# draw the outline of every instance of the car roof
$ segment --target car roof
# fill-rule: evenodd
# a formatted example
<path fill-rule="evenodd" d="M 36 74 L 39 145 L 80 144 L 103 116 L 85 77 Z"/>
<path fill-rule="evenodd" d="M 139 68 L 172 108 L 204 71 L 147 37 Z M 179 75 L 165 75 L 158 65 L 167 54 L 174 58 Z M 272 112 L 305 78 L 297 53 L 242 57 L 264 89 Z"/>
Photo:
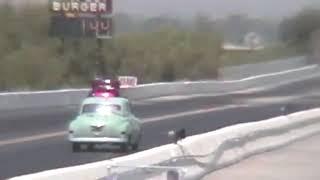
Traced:
<path fill-rule="evenodd" d="M 107 105 L 112 104 L 117 104 L 121 105 L 129 102 L 128 99 L 120 97 L 112 97 L 108 98 L 98 97 L 88 97 L 90 98 L 86 98 L 82 103 L 82 105 L 91 104 L 103 104 Z"/>

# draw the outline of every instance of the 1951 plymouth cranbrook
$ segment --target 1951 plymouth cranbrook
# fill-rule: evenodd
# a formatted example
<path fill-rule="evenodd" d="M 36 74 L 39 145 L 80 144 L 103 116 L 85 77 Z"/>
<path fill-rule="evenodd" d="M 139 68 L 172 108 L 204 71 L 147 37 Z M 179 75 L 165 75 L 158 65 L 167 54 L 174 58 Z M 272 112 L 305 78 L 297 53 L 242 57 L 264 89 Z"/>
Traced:
<path fill-rule="evenodd" d="M 72 148 L 74 152 L 85 150 L 89 150 L 91 148 L 98 148 L 104 145 L 119 146 L 121 151 L 127 151 L 131 147 L 133 151 L 138 148 L 141 137 L 141 121 L 132 113 L 130 103 L 128 99 L 117 97 L 108 98 L 108 99 L 100 97 L 89 97 L 84 100 L 81 106 L 79 114 L 69 125 L 69 140 L 72 144 Z"/>

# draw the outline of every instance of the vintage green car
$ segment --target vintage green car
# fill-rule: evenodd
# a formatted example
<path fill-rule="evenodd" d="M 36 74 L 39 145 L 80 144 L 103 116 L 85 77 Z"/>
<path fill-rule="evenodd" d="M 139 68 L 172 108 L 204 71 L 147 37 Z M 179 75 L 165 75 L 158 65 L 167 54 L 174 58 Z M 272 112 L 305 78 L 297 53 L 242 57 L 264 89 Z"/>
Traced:
<path fill-rule="evenodd" d="M 104 145 L 111 145 L 113 148 L 115 144 L 120 147 L 121 151 L 127 151 L 131 147 L 133 151 L 138 148 L 141 137 L 141 123 L 139 119 L 134 116 L 131 110 L 131 106 L 129 100 L 119 97 L 106 98 L 96 97 L 89 97 L 84 100 L 81 106 L 79 114 L 69 125 L 69 140 L 72 144 L 72 148 L 74 152 L 86 150 L 97 147 L 98 148 Z"/>

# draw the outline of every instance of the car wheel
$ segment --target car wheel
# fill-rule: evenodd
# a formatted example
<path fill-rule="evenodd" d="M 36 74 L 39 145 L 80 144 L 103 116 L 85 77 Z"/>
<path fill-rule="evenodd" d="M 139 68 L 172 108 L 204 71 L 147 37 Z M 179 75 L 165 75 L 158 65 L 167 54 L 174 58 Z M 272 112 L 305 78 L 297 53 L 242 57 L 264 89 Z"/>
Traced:
<path fill-rule="evenodd" d="M 128 152 L 130 146 L 132 146 L 131 142 L 132 140 L 131 135 L 129 135 L 128 138 L 127 142 L 120 145 L 120 148 L 121 152 L 125 153 Z"/>
<path fill-rule="evenodd" d="M 120 150 L 123 154 L 124 153 L 128 152 L 129 147 L 127 143 L 124 143 L 120 145 Z"/>
<path fill-rule="evenodd" d="M 139 134 L 138 138 L 134 144 L 132 144 L 132 150 L 134 151 L 138 150 L 141 137 L 141 134 Z"/>
<path fill-rule="evenodd" d="M 72 143 L 72 151 L 75 152 L 80 152 L 80 144 L 78 143 Z"/>
<path fill-rule="evenodd" d="M 134 151 L 138 150 L 139 146 L 139 143 L 138 142 L 132 145 L 132 150 Z"/>

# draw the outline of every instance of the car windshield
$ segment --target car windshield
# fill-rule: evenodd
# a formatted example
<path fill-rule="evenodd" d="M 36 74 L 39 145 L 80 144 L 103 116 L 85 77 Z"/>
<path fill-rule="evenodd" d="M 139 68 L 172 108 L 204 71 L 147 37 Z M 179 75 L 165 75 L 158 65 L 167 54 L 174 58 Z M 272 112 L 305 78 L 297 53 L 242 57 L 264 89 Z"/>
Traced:
<path fill-rule="evenodd" d="M 121 113 L 121 109 L 122 109 L 120 105 L 114 104 L 107 105 L 97 104 L 87 104 L 83 106 L 81 114 L 92 113 L 97 113 L 103 115 L 105 115 L 117 113 Z"/>

